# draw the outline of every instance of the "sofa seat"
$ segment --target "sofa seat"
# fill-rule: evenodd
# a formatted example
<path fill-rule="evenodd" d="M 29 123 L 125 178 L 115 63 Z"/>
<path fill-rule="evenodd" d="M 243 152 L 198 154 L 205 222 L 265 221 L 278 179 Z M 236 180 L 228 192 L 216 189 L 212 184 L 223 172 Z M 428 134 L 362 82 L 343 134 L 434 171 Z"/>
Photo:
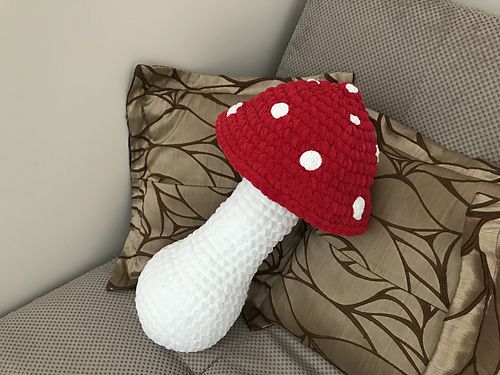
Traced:
<path fill-rule="evenodd" d="M 37 374 L 146 374 L 150 375 L 163 374 L 218 374 L 342 374 L 339 370 L 318 354 L 302 344 L 284 329 L 275 326 L 259 331 L 250 331 L 240 317 L 227 336 L 214 347 L 199 353 L 177 353 L 156 345 L 146 337 L 142 331 L 136 314 L 134 302 L 134 291 L 105 291 L 105 285 L 115 261 L 111 261 L 99 267 L 0 319 L 0 375 Z"/>

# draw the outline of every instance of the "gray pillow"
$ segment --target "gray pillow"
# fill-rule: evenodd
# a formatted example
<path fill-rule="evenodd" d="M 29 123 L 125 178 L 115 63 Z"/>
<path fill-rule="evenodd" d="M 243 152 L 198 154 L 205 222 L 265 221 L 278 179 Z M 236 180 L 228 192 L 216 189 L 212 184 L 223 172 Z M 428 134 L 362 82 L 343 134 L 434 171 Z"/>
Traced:
<path fill-rule="evenodd" d="M 355 83 L 361 89 L 366 104 L 406 124 L 447 147 L 500 165 L 500 18 L 445 0 L 309 0 L 280 64 L 278 75 L 309 75 L 318 72 L 336 69 L 355 72 Z"/>

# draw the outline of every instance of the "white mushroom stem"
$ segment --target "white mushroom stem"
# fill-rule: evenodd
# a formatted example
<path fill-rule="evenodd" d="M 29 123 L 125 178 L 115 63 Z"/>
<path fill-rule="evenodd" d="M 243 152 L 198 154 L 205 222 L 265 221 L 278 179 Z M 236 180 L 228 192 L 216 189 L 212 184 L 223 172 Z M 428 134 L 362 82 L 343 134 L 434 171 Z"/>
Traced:
<path fill-rule="evenodd" d="M 148 262 L 139 278 L 136 293 L 136 307 L 142 327 L 147 336 L 156 343 L 170 349 L 182 352 L 200 351 L 213 345 L 225 335 L 237 318 L 243 306 L 251 280 L 259 266 L 276 245 L 292 228 L 298 221 L 297 217 L 285 208 L 267 198 L 247 180 L 243 179 L 231 195 L 217 210 L 204 225 L 184 239 L 163 248 Z"/>

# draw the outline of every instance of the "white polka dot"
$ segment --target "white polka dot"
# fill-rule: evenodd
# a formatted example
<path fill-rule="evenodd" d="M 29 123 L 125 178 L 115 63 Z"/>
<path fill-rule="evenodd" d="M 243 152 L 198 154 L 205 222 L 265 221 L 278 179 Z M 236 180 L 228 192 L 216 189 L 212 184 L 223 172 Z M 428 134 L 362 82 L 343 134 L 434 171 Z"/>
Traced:
<path fill-rule="evenodd" d="M 226 115 L 228 117 L 233 114 L 236 114 L 237 110 L 244 104 L 241 102 L 239 102 L 235 104 L 228 109 Z"/>
<path fill-rule="evenodd" d="M 358 93 L 358 88 L 352 84 L 351 85 L 350 83 L 345 86 L 347 90 L 351 93 Z"/>
<path fill-rule="evenodd" d="M 352 206 L 353 208 L 353 218 L 358 221 L 361 220 L 365 207 L 365 200 L 360 196 L 358 196 L 354 202 Z"/>
<path fill-rule="evenodd" d="M 272 116 L 276 119 L 278 119 L 288 114 L 289 109 L 288 105 L 286 103 L 280 102 L 282 103 L 277 103 L 272 106 L 271 111 Z"/>
<path fill-rule="evenodd" d="M 320 84 L 320 82 L 318 80 L 314 79 L 308 79 L 307 82 L 314 82 L 318 84 Z"/>
<path fill-rule="evenodd" d="M 378 145 L 376 145 L 376 152 L 375 154 L 377 159 L 377 163 L 379 161 L 379 157 L 380 151 Z"/>
<path fill-rule="evenodd" d="M 317 169 L 321 166 L 322 162 L 322 160 L 321 156 L 318 152 L 313 150 L 310 150 L 303 153 L 300 158 L 300 165 L 305 169 L 309 171 L 312 171 Z"/>
<path fill-rule="evenodd" d="M 355 125 L 360 125 L 361 123 L 361 122 L 358 116 L 356 116 L 352 114 L 350 116 L 350 121 Z"/>

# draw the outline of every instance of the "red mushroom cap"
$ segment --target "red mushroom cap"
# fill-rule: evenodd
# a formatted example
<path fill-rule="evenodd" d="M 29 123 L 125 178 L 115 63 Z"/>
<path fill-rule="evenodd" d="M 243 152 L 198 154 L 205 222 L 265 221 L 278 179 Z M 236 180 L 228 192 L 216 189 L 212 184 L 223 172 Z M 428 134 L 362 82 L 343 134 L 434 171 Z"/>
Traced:
<path fill-rule="evenodd" d="M 337 84 L 324 81 L 306 81 L 300 80 L 282 84 L 268 89 L 245 103 L 238 103 L 219 115 L 216 122 L 216 134 L 219 145 L 235 169 L 267 197 L 321 230 L 340 235 L 357 235 L 366 231 L 371 210 L 370 187 L 373 183 L 377 164 L 376 134 L 357 88 L 351 84 Z"/>

